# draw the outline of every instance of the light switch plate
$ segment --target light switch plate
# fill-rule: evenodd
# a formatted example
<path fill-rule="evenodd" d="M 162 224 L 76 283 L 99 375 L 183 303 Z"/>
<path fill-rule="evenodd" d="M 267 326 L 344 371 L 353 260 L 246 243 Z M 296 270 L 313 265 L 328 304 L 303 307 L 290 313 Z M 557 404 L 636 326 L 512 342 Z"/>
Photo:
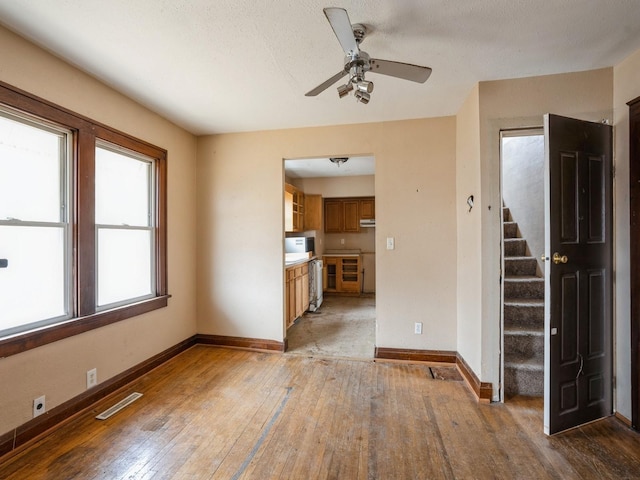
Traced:
<path fill-rule="evenodd" d="M 395 246 L 395 242 L 394 237 L 387 237 L 386 246 L 387 250 L 394 250 Z"/>

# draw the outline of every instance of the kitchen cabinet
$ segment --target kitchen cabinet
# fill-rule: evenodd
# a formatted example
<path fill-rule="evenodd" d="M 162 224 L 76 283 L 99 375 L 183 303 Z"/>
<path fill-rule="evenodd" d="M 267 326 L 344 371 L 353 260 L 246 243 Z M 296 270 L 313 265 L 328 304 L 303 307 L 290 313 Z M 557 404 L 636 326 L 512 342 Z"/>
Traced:
<path fill-rule="evenodd" d="M 360 224 L 361 219 L 375 219 L 375 201 L 374 197 L 354 197 L 352 198 L 333 198 L 324 200 L 324 229 L 325 233 L 361 233 Z"/>
<path fill-rule="evenodd" d="M 344 200 L 343 203 L 344 216 L 343 227 L 343 232 L 348 233 L 358 233 L 360 230 L 360 223 L 359 206 L 360 202 L 357 200 Z"/>
<path fill-rule="evenodd" d="M 304 193 L 293 185 L 285 184 L 284 200 L 285 208 L 285 232 L 299 232 L 304 230 L 304 220 L 305 202 Z"/>
<path fill-rule="evenodd" d="M 324 229 L 325 233 L 341 233 L 343 230 L 343 204 L 341 200 L 325 199 L 324 204 L 324 217 L 325 227 Z"/>
<path fill-rule="evenodd" d="M 375 200 L 372 196 L 371 198 L 364 198 L 359 200 L 360 214 L 360 219 L 366 219 L 371 220 L 375 219 Z"/>
<path fill-rule="evenodd" d="M 334 255 L 323 257 L 324 268 L 323 273 L 323 277 L 324 291 L 331 293 L 344 293 L 359 294 L 361 291 L 361 259 L 360 255 L 346 255 L 344 256 Z"/>
<path fill-rule="evenodd" d="M 305 194 L 304 201 L 304 231 L 315 230 L 322 230 L 322 195 L 309 195 Z"/>
<path fill-rule="evenodd" d="M 285 274 L 286 284 L 285 288 L 286 294 L 286 328 L 290 327 L 298 317 L 302 316 L 309 308 L 309 276 L 308 263 L 304 263 L 285 268 Z"/>

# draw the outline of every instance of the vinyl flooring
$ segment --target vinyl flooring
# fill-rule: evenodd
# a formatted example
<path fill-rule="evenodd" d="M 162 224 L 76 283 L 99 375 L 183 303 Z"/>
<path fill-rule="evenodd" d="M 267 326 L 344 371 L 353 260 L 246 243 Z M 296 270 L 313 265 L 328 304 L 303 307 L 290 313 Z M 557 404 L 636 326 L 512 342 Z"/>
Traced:
<path fill-rule="evenodd" d="M 365 294 L 358 296 L 325 295 L 322 305 L 316 312 L 308 312 L 298 319 L 287 331 L 288 348 L 287 353 L 306 355 L 373 359 L 375 348 L 375 294 Z"/>
<path fill-rule="evenodd" d="M 542 434 L 542 407 L 540 399 L 514 398 L 509 404 L 478 404 L 464 383 L 441 371 L 435 376 L 429 365 L 262 353 L 205 346 L 194 346 L 56 430 L 21 453 L 0 464 L 0 478 L 5 479 L 343 479 L 625 479 L 640 478 L 640 436 L 612 417 L 553 437 Z M 101 422 L 93 417 L 135 390 L 144 396 L 109 419 Z"/>

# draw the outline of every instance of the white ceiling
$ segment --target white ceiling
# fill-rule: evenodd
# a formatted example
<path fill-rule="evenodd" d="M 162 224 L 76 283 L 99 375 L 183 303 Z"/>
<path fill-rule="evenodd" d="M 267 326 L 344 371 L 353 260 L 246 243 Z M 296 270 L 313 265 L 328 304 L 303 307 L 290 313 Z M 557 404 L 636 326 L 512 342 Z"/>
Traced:
<path fill-rule="evenodd" d="M 345 0 L 336 5 L 323 0 L 1 0 L 0 23 L 40 45 L 194 133 L 203 134 L 384 121 L 455 114 L 475 83 L 487 80 L 586 70 L 614 65 L 640 47 L 640 6 L 638 0 L 391 0 Z M 352 23 L 365 23 L 372 31 L 361 47 L 373 57 L 433 67 L 433 73 L 425 85 L 373 74 L 367 77 L 376 83 L 369 105 L 358 104 L 351 95 L 340 100 L 333 86 L 315 98 L 303 94 L 341 70 L 343 53 L 321 9 L 327 6 L 346 7 Z"/>
<path fill-rule="evenodd" d="M 339 165 L 331 162 L 329 158 L 320 158 L 290 159 L 284 161 L 285 171 L 287 176 L 293 178 L 326 177 L 373 175 L 375 174 L 375 164 L 374 157 L 370 156 L 361 156 L 357 157 L 348 157 L 347 161 Z"/>

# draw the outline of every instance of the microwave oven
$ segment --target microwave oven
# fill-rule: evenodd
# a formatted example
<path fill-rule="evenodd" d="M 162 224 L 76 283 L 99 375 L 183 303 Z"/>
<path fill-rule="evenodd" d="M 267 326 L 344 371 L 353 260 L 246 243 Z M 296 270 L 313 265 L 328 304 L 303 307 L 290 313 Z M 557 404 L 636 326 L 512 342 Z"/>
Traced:
<path fill-rule="evenodd" d="M 314 237 L 286 237 L 285 240 L 285 253 L 296 253 L 315 252 L 314 247 Z"/>

